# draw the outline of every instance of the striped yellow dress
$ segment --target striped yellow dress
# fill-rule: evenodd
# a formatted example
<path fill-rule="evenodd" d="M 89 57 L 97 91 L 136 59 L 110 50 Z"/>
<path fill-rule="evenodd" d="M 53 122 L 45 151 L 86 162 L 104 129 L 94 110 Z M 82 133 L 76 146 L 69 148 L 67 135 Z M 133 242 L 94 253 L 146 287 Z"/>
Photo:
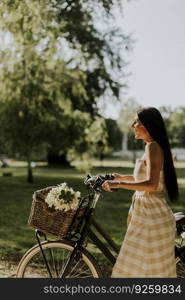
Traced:
<path fill-rule="evenodd" d="M 176 234 L 175 220 L 173 216 L 171 208 L 168 205 L 165 198 L 164 187 L 164 180 L 163 169 L 160 173 L 159 185 L 156 192 L 136 191 L 133 196 L 132 201 L 127 220 L 127 231 L 111 275 L 112 278 L 172 278 L 176 277 L 176 268 L 174 248 L 175 232 Z M 146 178 L 146 170 L 145 161 L 138 158 L 134 171 L 135 180 L 142 180 Z"/>

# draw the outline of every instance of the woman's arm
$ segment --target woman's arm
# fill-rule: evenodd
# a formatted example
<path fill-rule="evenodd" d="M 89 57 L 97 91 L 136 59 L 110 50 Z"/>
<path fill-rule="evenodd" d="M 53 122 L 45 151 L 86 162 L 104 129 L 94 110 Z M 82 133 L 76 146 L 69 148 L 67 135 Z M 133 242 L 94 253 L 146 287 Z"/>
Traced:
<path fill-rule="evenodd" d="M 135 179 L 133 175 L 123 175 L 116 173 L 111 174 L 116 178 L 112 179 L 115 181 L 127 180 L 130 181 L 134 181 Z"/>
<path fill-rule="evenodd" d="M 163 157 L 162 151 L 160 147 L 157 143 L 151 143 L 146 145 L 146 178 L 145 180 L 137 181 L 127 181 L 123 180 L 105 181 L 103 185 L 102 186 L 106 191 L 110 191 L 110 190 L 115 188 L 116 189 L 120 188 L 132 190 L 145 191 L 154 191 L 157 189 L 159 181 L 160 171 L 162 169 Z"/>

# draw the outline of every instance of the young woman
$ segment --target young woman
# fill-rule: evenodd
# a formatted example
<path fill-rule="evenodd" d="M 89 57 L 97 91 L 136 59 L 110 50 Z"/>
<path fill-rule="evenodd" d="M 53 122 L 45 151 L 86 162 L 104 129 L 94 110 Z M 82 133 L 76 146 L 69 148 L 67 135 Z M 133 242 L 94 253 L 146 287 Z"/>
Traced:
<path fill-rule="evenodd" d="M 145 143 L 145 151 L 143 157 L 137 160 L 133 175 L 123 175 L 115 174 L 114 180 L 106 181 L 102 186 L 106 191 L 110 191 L 115 188 L 127 189 L 136 191 L 133 196 L 132 201 L 127 220 L 127 231 L 117 259 L 112 272 L 112 277 L 155 278 L 159 277 L 164 278 L 176 277 L 176 268 L 174 248 L 176 227 L 171 208 L 167 205 L 166 198 L 167 195 L 172 202 L 178 200 L 178 190 L 177 179 L 164 122 L 160 113 L 156 108 L 150 107 L 139 110 L 132 125 L 134 129 L 136 139 L 143 139 Z"/>

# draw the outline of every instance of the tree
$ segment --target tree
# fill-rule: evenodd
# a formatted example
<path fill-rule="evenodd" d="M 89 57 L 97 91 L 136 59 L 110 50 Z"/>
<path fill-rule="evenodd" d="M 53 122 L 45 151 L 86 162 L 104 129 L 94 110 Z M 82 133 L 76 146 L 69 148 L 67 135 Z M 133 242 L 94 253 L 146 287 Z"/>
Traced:
<path fill-rule="evenodd" d="M 175 109 L 171 115 L 170 121 L 171 121 L 169 129 L 170 129 L 171 142 L 172 146 L 181 147 L 185 148 L 185 107 L 177 107 L 179 108 Z"/>
<path fill-rule="evenodd" d="M 106 123 L 108 136 L 108 147 L 113 151 L 119 151 L 121 149 L 122 141 L 122 133 L 118 125 L 116 120 L 110 119 L 106 119 Z"/>
<path fill-rule="evenodd" d="M 170 107 L 160 107 L 159 109 L 163 117 L 166 127 L 168 134 L 171 147 L 185 147 L 185 107 L 178 107 L 174 109 L 173 109 Z"/>
<path fill-rule="evenodd" d="M 136 159 L 136 150 L 143 150 L 144 148 L 144 144 L 143 140 L 139 139 L 135 139 L 135 136 L 133 131 L 129 131 L 128 136 L 128 150 L 131 150 L 133 154 L 132 159 L 133 163 L 135 163 Z"/>
<path fill-rule="evenodd" d="M 168 133 L 169 141 L 172 147 L 173 145 L 174 147 L 174 136 L 172 130 L 172 116 L 174 112 L 174 110 L 169 106 L 162 106 L 158 108 L 161 113 L 166 127 Z"/>
<path fill-rule="evenodd" d="M 64 92 L 60 90 L 61 84 L 58 85 L 57 77 L 63 79 L 63 88 L 66 88 L 70 82 L 74 89 L 79 88 L 78 94 L 80 91 L 80 87 L 78 79 L 80 75 L 78 71 L 73 71 L 65 69 L 65 65 L 60 61 L 56 61 L 56 65 L 50 69 L 42 58 L 36 56 L 33 64 L 27 64 L 27 79 L 22 80 L 21 74 L 20 70 L 21 70 L 22 61 L 18 62 L 14 65 L 14 72 L 7 73 L 8 77 L 4 84 L 11 85 L 10 94 L 7 93 L 8 99 L 5 101 L 2 100 L 1 119 L 1 133 L 6 139 L 6 143 L 11 153 L 18 153 L 28 161 L 28 181 L 31 182 L 33 181 L 31 170 L 31 159 L 36 152 L 43 148 L 43 146 L 48 147 L 53 143 L 61 145 L 61 140 L 62 142 L 63 148 L 67 148 L 70 143 L 68 136 L 68 131 L 72 124 L 70 102 Z M 44 76 L 45 72 L 51 75 L 48 76 Z M 36 76 L 40 80 L 34 81 Z"/>
<path fill-rule="evenodd" d="M 88 157 L 89 161 L 97 151 L 96 147 L 99 141 L 104 141 L 102 145 L 106 147 L 104 121 L 98 116 L 96 103 L 98 98 L 108 92 L 118 98 L 120 84 L 111 73 L 110 68 L 120 69 L 122 65 L 121 57 L 112 48 L 110 44 L 111 38 L 113 43 L 114 33 L 103 32 L 102 34 L 95 28 L 93 16 L 94 12 L 91 1 L 40 1 L 36 0 L 8 1 L 3 0 L 0 4 L 0 30 L 10 38 L 11 44 L 8 50 L 1 52 L 1 68 L 0 72 L 1 84 L 1 91 L 0 100 L 3 106 L 1 113 L 1 133 L 5 135 L 5 140 L 11 150 L 17 151 L 23 156 L 27 158 L 28 164 L 28 180 L 32 181 L 30 164 L 33 153 L 43 146 L 47 148 L 52 147 L 64 152 L 75 166 L 79 154 L 84 162 Z M 99 1 L 108 18 L 113 1 Z M 80 123 L 81 133 L 74 129 L 75 121 Z M 66 58 L 65 48 L 72 54 Z M 125 38 L 119 34 L 119 44 Z M 95 140 L 87 134 L 96 134 Z M 73 21 L 78 17 L 78 23 Z M 79 135 L 84 137 L 79 139 Z"/>
<path fill-rule="evenodd" d="M 84 110 L 93 113 L 97 111 L 97 107 L 96 104 L 100 96 L 108 94 L 108 95 L 117 99 L 119 96 L 120 87 L 125 86 L 124 78 L 125 62 L 121 53 L 125 51 L 125 46 L 131 45 L 132 41 L 130 37 L 122 33 L 116 26 L 115 17 L 112 12 L 112 8 L 115 6 L 121 5 L 121 1 L 117 0 L 102 0 L 96 1 L 96 5 L 94 5 L 94 1 L 90 0 L 83 1 L 79 0 L 74 1 L 70 0 L 66 1 L 60 0 L 56 0 L 53 5 L 57 9 L 58 15 L 57 22 L 66 24 L 61 28 L 63 39 L 68 48 L 73 50 L 71 56 L 73 56 L 74 51 L 78 53 L 77 59 L 75 59 L 75 64 L 86 72 L 87 79 L 85 87 L 88 97 L 88 103 Z M 79 103 L 77 103 L 78 109 L 79 107 Z"/>
<path fill-rule="evenodd" d="M 140 106 L 136 100 L 132 98 L 129 98 L 129 99 L 123 102 L 123 105 L 119 115 L 118 122 L 119 127 L 123 134 L 122 146 L 122 150 L 125 152 L 129 151 L 128 150 L 128 135 L 131 130 L 131 126 L 137 111 L 138 110 Z"/>
<path fill-rule="evenodd" d="M 92 164 L 92 160 L 96 154 L 96 156 L 101 155 L 103 148 L 105 153 L 108 151 L 107 140 L 107 136 L 105 120 L 101 116 L 97 116 L 91 121 L 89 112 L 83 114 L 79 111 L 75 111 L 73 117 L 73 127 L 71 127 L 72 132 L 71 130 L 70 134 L 72 138 L 78 136 L 74 144 L 70 148 L 67 154 L 67 156 L 72 165 L 81 170 L 87 170 L 91 168 Z"/>
<path fill-rule="evenodd" d="M 111 10 L 115 6 L 121 5 L 121 1 L 100 0 L 96 2 L 96 6 L 92 0 L 82 1 L 64 1 L 58 0 L 53 2 L 54 7 L 58 13 L 56 21 L 60 23 L 65 21 L 65 25 L 61 27 L 62 38 L 61 45 L 64 45 L 69 51 L 73 60 L 72 64 L 85 71 L 86 77 L 84 88 L 86 91 L 88 101 L 83 102 L 77 97 L 69 96 L 72 100 L 74 108 L 89 112 L 92 116 L 96 115 L 98 111 L 97 106 L 100 96 L 105 102 L 107 98 L 114 98 L 118 99 L 120 88 L 125 86 L 124 76 L 125 64 L 121 54 L 123 53 L 126 45 L 130 45 L 132 41 L 129 36 L 124 35 L 115 25 L 115 20 Z M 58 150 L 55 148 L 55 158 Z M 74 53 L 79 53 L 75 58 Z"/>

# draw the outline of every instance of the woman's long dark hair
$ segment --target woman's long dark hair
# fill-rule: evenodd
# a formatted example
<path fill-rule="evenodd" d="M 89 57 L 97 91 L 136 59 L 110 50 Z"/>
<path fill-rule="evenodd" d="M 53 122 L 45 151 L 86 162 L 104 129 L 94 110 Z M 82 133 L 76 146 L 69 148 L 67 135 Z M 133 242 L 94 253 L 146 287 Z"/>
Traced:
<path fill-rule="evenodd" d="M 141 122 L 145 127 L 152 138 L 160 145 L 163 150 L 164 156 L 164 167 L 163 165 L 164 173 L 164 179 L 167 192 L 170 200 L 173 202 L 177 201 L 179 196 L 177 178 L 173 162 L 172 153 L 171 154 L 170 146 L 166 129 L 165 124 L 160 112 L 155 108 L 153 107 L 148 107 L 146 108 L 140 109 L 137 113 L 138 117 Z"/>

